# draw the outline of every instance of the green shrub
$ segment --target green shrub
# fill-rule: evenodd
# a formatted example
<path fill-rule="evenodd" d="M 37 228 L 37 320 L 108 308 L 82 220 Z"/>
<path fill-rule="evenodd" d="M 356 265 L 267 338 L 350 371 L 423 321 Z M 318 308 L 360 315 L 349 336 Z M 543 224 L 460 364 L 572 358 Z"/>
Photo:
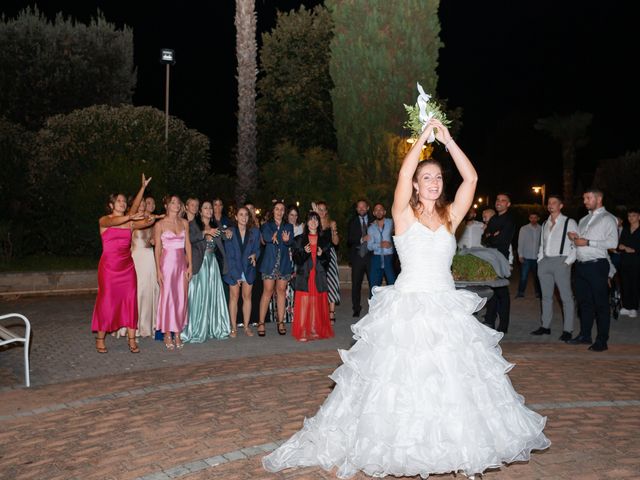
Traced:
<path fill-rule="evenodd" d="M 14 19 L 1 18 L 0 23 L 0 101 L 0 109 L 7 118 L 35 130 L 41 126 L 47 117 L 96 104 L 118 105 L 122 103 L 130 103 L 136 83 L 136 76 L 133 59 L 133 31 L 127 27 L 119 30 L 100 14 L 87 25 L 58 14 L 54 22 L 50 21 L 36 9 L 25 9 Z"/>
<path fill-rule="evenodd" d="M 209 139 L 196 131 L 188 129 L 182 121 L 175 118 L 170 118 L 168 146 L 164 140 L 164 113 L 151 107 L 125 107 L 95 106 L 50 118 L 37 136 L 37 152 L 29 168 L 33 202 L 36 208 L 33 221 L 38 225 L 43 248 L 48 252 L 64 255 L 97 255 L 100 251 L 97 219 L 104 214 L 108 194 L 121 192 L 131 196 L 139 190 L 141 172 L 153 178 L 149 188 L 156 198 L 157 206 L 161 208 L 161 197 L 170 192 L 183 196 L 197 193 L 207 181 Z"/>

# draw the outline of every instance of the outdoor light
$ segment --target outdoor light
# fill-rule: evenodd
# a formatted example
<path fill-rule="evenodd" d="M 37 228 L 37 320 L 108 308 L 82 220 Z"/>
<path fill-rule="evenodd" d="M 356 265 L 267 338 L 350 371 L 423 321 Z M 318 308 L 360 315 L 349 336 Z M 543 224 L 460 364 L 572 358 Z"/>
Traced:
<path fill-rule="evenodd" d="M 546 185 L 544 184 L 540 186 L 533 186 L 532 189 L 535 194 L 541 193 L 541 198 L 543 207 L 545 205 L 546 187 Z"/>
<path fill-rule="evenodd" d="M 163 48 L 161 50 L 160 63 L 166 65 L 165 98 L 165 144 L 168 145 L 169 116 L 169 93 L 170 71 L 171 66 L 175 65 L 175 52 L 173 49 Z"/>
<path fill-rule="evenodd" d="M 300 206 L 300 202 L 298 201 L 296 201 L 296 206 L 299 207 Z"/>
<path fill-rule="evenodd" d="M 174 65 L 175 63 L 175 51 L 172 49 L 161 49 L 161 53 L 160 62 L 163 64 Z"/>
<path fill-rule="evenodd" d="M 259 208 L 257 209 L 255 209 L 255 213 L 258 217 L 260 215 L 261 211 Z"/>
<path fill-rule="evenodd" d="M 477 204 L 473 204 L 473 208 L 476 209 L 478 208 L 478 205 Z"/>
<path fill-rule="evenodd" d="M 479 197 L 477 201 L 479 202 L 477 203 L 481 203 L 483 202 L 483 198 L 481 197 Z"/>

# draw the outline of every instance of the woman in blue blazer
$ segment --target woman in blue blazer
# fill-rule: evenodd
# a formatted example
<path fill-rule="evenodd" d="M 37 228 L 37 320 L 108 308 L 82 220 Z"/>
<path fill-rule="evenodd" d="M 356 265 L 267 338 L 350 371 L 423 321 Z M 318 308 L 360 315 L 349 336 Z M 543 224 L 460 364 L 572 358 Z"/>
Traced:
<path fill-rule="evenodd" d="M 225 237 L 225 255 L 228 268 L 223 277 L 225 282 L 229 285 L 229 311 L 231 326 L 230 338 L 235 338 L 237 333 L 238 300 L 241 292 L 243 301 L 243 320 L 245 335 L 253 336 L 250 325 L 251 307 L 251 297 L 252 287 L 256 277 L 256 266 L 257 260 L 260 255 L 260 231 L 253 224 L 250 213 L 246 207 L 240 207 L 237 212 L 236 217 L 237 226 L 233 226 L 229 228 L 231 235 Z"/>
<path fill-rule="evenodd" d="M 279 335 L 286 335 L 286 330 L 284 320 L 286 293 L 286 289 L 293 272 L 293 263 L 291 258 L 290 249 L 294 241 L 293 226 L 284 219 L 285 209 L 284 202 L 276 202 L 273 206 L 271 220 L 261 226 L 261 237 L 265 247 L 260 267 L 263 283 L 263 292 L 260 303 L 260 314 L 258 328 L 258 336 L 265 336 L 265 319 L 270 301 L 275 289 L 277 298 L 277 327 Z"/>

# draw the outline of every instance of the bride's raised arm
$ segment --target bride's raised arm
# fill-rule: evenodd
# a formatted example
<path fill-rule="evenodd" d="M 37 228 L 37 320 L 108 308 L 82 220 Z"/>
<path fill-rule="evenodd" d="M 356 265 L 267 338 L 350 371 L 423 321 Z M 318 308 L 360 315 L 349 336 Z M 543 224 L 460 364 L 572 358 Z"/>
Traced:
<path fill-rule="evenodd" d="M 456 193 L 454 201 L 449 206 L 449 212 L 452 225 L 452 232 L 456 230 L 458 226 L 465 217 L 472 204 L 478 179 L 477 172 L 466 155 L 456 143 L 446 127 L 438 120 L 432 119 L 430 123 L 435 129 L 435 135 L 437 140 L 446 146 L 463 180 Z"/>
<path fill-rule="evenodd" d="M 404 159 L 400 169 L 394 195 L 394 201 L 391 210 L 396 234 L 400 235 L 416 220 L 409 202 L 411 198 L 413 189 L 413 176 L 420 160 L 422 148 L 433 130 L 433 126 L 430 122 L 420 136 L 414 143 Z"/>

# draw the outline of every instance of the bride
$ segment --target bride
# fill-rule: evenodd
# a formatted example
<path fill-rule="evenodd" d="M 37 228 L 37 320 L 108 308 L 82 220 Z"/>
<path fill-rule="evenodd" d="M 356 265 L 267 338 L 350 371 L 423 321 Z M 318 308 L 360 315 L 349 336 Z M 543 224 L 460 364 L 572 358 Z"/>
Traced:
<path fill-rule="evenodd" d="M 359 471 L 375 477 L 428 475 L 453 472 L 470 477 L 509 462 L 529 460 L 531 450 L 547 448 L 550 444 L 543 432 L 546 419 L 525 407 L 523 398 L 514 389 L 506 373 L 514 366 L 502 357 L 498 343 L 503 334 L 480 324 L 472 314 L 483 306 L 484 300 L 469 291 L 456 290 L 450 269 L 456 246 L 454 232 L 471 205 L 477 181 L 476 170 L 443 124 L 432 118 L 404 160 L 399 173 L 392 210 L 396 233 L 395 244 L 403 267 L 395 285 L 375 288 L 368 315 L 352 327 L 356 342 L 350 350 L 339 352 L 344 363 L 330 376 L 336 385 L 315 416 L 305 420 L 303 428 L 263 460 L 264 469 L 273 472 L 296 466 L 319 466 L 327 470 L 337 467 L 338 478 L 349 478 Z M 419 161 L 421 149 L 432 133 L 448 149 L 463 180 L 452 203 L 445 203 L 442 169 L 434 160 Z"/>

